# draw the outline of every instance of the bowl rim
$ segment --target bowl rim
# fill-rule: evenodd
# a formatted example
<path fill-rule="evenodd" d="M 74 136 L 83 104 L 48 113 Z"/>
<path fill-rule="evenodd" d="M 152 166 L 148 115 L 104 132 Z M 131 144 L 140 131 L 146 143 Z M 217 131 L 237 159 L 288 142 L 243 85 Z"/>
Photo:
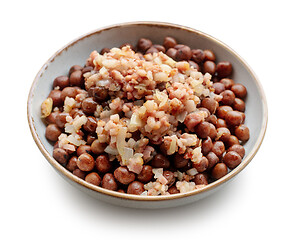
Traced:
<path fill-rule="evenodd" d="M 29 127 L 34 140 L 39 149 L 50 164 L 64 176 L 86 188 L 92 191 L 96 192 L 116 198 L 128 200 L 143 201 L 162 201 L 179 199 L 207 192 L 214 189 L 231 179 L 243 170 L 251 161 L 259 149 L 264 138 L 267 126 L 268 116 L 267 102 L 263 88 L 257 76 L 251 68 L 242 57 L 226 44 L 215 38 L 201 31 L 188 27 L 172 23 L 153 21 L 137 21 L 135 22 L 129 22 L 114 24 L 91 31 L 78 37 L 61 48 L 48 59 L 41 68 L 34 79 L 29 92 L 27 103 L 27 115 Z M 35 86 L 40 78 L 46 70 L 51 62 L 53 62 L 56 57 L 78 42 L 78 41 L 96 34 L 116 28 L 126 27 L 129 26 L 154 26 L 164 28 L 170 28 L 188 31 L 209 39 L 222 47 L 236 57 L 244 66 L 251 75 L 256 84 L 261 97 L 263 112 L 262 126 L 258 137 L 251 151 L 235 169 L 223 177 L 209 184 L 202 188 L 193 190 L 189 192 L 169 195 L 151 196 L 132 195 L 109 190 L 101 187 L 90 184 L 74 175 L 55 160 L 46 149 L 42 143 L 37 133 L 32 115 L 32 102 L 34 95 Z"/>

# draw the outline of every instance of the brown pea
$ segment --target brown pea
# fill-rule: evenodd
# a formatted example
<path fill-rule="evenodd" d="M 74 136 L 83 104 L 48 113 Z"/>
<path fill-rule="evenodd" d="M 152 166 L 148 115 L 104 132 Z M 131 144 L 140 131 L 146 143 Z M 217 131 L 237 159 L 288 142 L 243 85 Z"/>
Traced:
<path fill-rule="evenodd" d="M 153 47 L 155 48 L 160 52 L 166 53 L 165 52 L 166 50 L 164 46 L 156 44 L 154 44 Z"/>
<path fill-rule="evenodd" d="M 59 147 L 59 141 L 56 141 L 53 147 L 53 151 L 54 149 Z"/>
<path fill-rule="evenodd" d="M 148 39 L 143 38 L 139 39 L 139 40 L 137 44 L 138 50 L 142 51 L 143 52 L 147 51 L 152 45 L 152 41 Z"/>
<path fill-rule="evenodd" d="M 64 101 L 66 97 L 68 97 L 75 98 L 78 93 L 77 94 L 77 89 L 73 87 L 66 87 L 62 90 L 61 95 L 62 102 Z"/>
<path fill-rule="evenodd" d="M 123 184 L 127 185 L 133 181 L 135 180 L 135 175 L 134 173 L 129 171 L 127 167 L 121 166 L 122 167 L 118 167 L 114 172 L 114 176 L 116 180 Z"/>
<path fill-rule="evenodd" d="M 138 181 L 132 181 L 134 182 L 130 183 L 127 189 L 127 193 L 130 194 L 141 195 L 144 191 L 144 187 L 143 183 L 142 183 Z"/>
<path fill-rule="evenodd" d="M 183 168 L 187 166 L 189 160 L 184 158 L 183 155 L 181 155 L 177 153 L 176 153 L 174 157 L 174 164 L 175 168 Z"/>
<path fill-rule="evenodd" d="M 181 192 L 175 187 L 177 186 L 173 186 L 169 188 L 168 191 L 170 194 L 176 194 Z"/>
<path fill-rule="evenodd" d="M 151 163 L 152 167 L 157 168 L 163 168 L 165 169 L 170 167 L 170 160 L 169 162 L 168 158 L 161 154 L 157 154 L 152 160 Z"/>
<path fill-rule="evenodd" d="M 83 127 L 85 131 L 90 132 L 92 133 L 96 131 L 97 125 L 97 121 L 95 117 L 89 116 L 86 123 L 85 123 Z"/>
<path fill-rule="evenodd" d="M 244 112 L 240 112 L 240 113 L 242 116 L 242 123 L 241 121 L 242 125 L 245 121 L 246 116 Z"/>
<path fill-rule="evenodd" d="M 99 87 L 91 87 L 88 91 L 90 97 L 93 97 L 96 102 L 103 102 L 108 98 L 109 94 L 108 90 L 103 87 L 97 86 Z"/>
<path fill-rule="evenodd" d="M 217 128 L 217 135 L 216 140 L 221 140 L 219 141 L 227 142 L 230 138 L 231 134 L 229 129 L 225 127 L 219 127 L 221 128 Z"/>
<path fill-rule="evenodd" d="M 212 75 L 214 75 L 216 70 L 216 64 L 212 61 L 205 61 L 203 65 L 203 73 L 208 73 Z"/>
<path fill-rule="evenodd" d="M 219 162 L 219 158 L 218 157 L 215 153 L 211 151 L 212 152 L 209 152 L 206 156 L 206 157 L 208 160 L 209 162 L 207 170 L 208 168 L 208 170 L 212 168 Z"/>
<path fill-rule="evenodd" d="M 237 152 L 233 151 L 229 151 L 229 152 L 225 154 L 223 158 L 223 162 L 225 163 L 228 168 L 233 169 L 238 166 L 241 162 L 242 158 L 241 157 Z"/>
<path fill-rule="evenodd" d="M 88 153 L 84 153 L 82 154 L 78 157 L 77 164 L 78 168 L 83 171 L 89 171 L 93 170 L 94 166 L 95 166 L 95 162 L 93 157 L 89 154 Z"/>
<path fill-rule="evenodd" d="M 215 93 L 218 94 L 223 93 L 221 92 L 225 91 L 225 85 L 223 83 L 219 82 L 215 82 L 214 84 L 213 82 L 213 88 L 215 89 Z"/>
<path fill-rule="evenodd" d="M 216 125 L 217 121 L 217 119 L 216 115 L 213 114 L 211 115 L 208 117 L 207 117 L 206 121 L 214 125 Z"/>
<path fill-rule="evenodd" d="M 202 122 L 198 124 L 195 128 L 195 133 L 196 133 L 198 137 L 203 138 L 203 139 L 208 137 L 210 133 L 210 123 L 206 122 Z"/>
<path fill-rule="evenodd" d="M 145 54 L 149 54 L 149 53 L 153 54 L 154 53 L 158 53 L 159 52 L 158 49 L 153 46 L 151 46 L 146 52 Z"/>
<path fill-rule="evenodd" d="M 242 158 L 243 158 L 245 154 L 245 150 L 243 146 L 239 144 L 234 144 L 236 145 L 233 145 L 230 147 L 229 148 L 227 151 L 229 152 L 232 151 L 237 152 L 241 157 Z"/>
<path fill-rule="evenodd" d="M 104 150 L 106 147 L 104 143 L 100 143 L 98 139 L 97 139 L 93 141 L 91 145 L 91 151 L 95 154 L 100 154 L 104 152 Z"/>
<path fill-rule="evenodd" d="M 53 107 L 59 107 L 63 105 L 63 103 L 61 95 L 61 91 L 59 90 L 52 90 L 49 95 L 48 97 L 50 97 L 53 101 Z"/>
<path fill-rule="evenodd" d="M 235 130 L 235 134 L 238 139 L 242 141 L 247 141 L 250 137 L 250 132 L 248 127 L 242 124 L 238 126 Z"/>
<path fill-rule="evenodd" d="M 173 47 L 177 50 L 185 46 L 186 45 L 181 44 L 177 44 Z"/>
<path fill-rule="evenodd" d="M 95 172 L 91 172 L 93 173 L 89 173 L 85 178 L 85 181 L 94 185 L 99 186 L 101 182 L 101 178 L 98 173 Z"/>
<path fill-rule="evenodd" d="M 95 67 L 94 64 L 93 59 L 91 58 L 87 58 L 86 63 L 85 61 L 85 66 L 90 66 Z"/>
<path fill-rule="evenodd" d="M 239 141 L 237 137 L 233 135 L 232 134 L 227 142 L 226 143 L 228 147 L 229 145 L 229 147 L 234 145 L 238 145 L 239 143 Z"/>
<path fill-rule="evenodd" d="M 191 51 L 190 47 L 186 46 L 182 46 L 184 47 L 179 48 L 176 54 L 176 57 L 177 61 L 189 60 L 190 59 L 192 54 Z"/>
<path fill-rule="evenodd" d="M 226 175 L 228 173 L 228 169 L 226 165 L 224 164 L 226 163 L 217 163 L 213 169 L 212 172 L 212 177 L 216 179 L 219 179 Z"/>
<path fill-rule="evenodd" d="M 69 73 L 69 77 L 71 74 L 72 73 L 75 71 L 78 71 L 83 69 L 83 67 L 79 65 L 74 65 L 70 68 Z"/>
<path fill-rule="evenodd" d="M 233 109 L 238 111 L 243 112 L 245 111 L 245 103 L 242 99 L 238 98 L 235 98 L 233 105 L 232 104 Z"/>
<path fill-rule="evenodd" d="M 245 86 L 241 84 L 237 83 L 239 84 L 234 84 L 231 88 L 231 89 L 237 97 L 242 99 L 245 98 L 246 94 L 247 96 L 247 91 Z"/>
<path fill-rule="evenodd" d="M 243 120 L 243 118 L 241 112 L 235 111 L 229 111 L 226 115 L 225 120 L 228 126 L 237 126 L 241 124 Z M 239 137 L 235 134 L 238 138 L 239 140 Z"/>
<path fill-rule="evenodd" d="M 213 77 L 212 75 L 211 81 L 214 83 L 221 81 L 220 80 L 218 77 L 214 75 Z"/>
<path fill-rule="evenodd" d="M 207 116 L 206 118 L 210 116 L 211 114 L 209 110 L 207 108 L 203 107 L 199 107 L 198 110 L 201 111 L 206 112 Z"/>
<path fill-rule="evenodd" d="M 69 157 L 69 154 L 63 149 L 59 148 L 55 148 L 53 151 L 53 158 L 59 162 L 61 164 L 66 164 Z"/>
<path fill-rule="evenodd" d="M 111 163 L 107 154 L 103 154 L 99 155 L 96 159 L 96 168 L 99 172 L 104 173 L 108 172 L 110 171 L 112 167 L 112 163 Z"/>
<path fill-rule="evenodd" d="M 88 145 L 80 145 L 77 149 L 76 151 L 77 155 L 78 156 L 79 156 L 84 153 L 86 153 L 90 154 L 91 152 L 91 147 Z"/>
<path fill-rule="evenodd" d="M 114 174 L 108 173 L 106 173 L 103 178 L 102 181 L 102 187 L 107 189 L 109 190 L 116 191 L 118 188 L 118 186 L 113 175 Z"/>
<path fill-rule="evenodd" d="M 94 68 L 91 66 L 87 66 L 82 69 L 82 74 L 89 72 L 91 72 Z"/>
<path fill-rule="evenodd" d="M 216 113 L 217 117 L 223 119 L 225 119 L 226 115 L 229 111 L 233 111 L 232 107 L 230 106 L 221 106 L 217 108 Z"/>
<path fill-rule="evenodd" d="M 230 62 L 226 61 L 223 61 L 218 63 L 216 68 L 217 76 L 220 78 L 225 78 L 231 75 L 232 71 L 232 64 Z"/>
<path fill-rule="evenodd" d="M 56 123 L 56 118 L 58 115 L 59 113 L 60 115 L 60 111 L 53 111 L 55 112 L 51 112 L 51 114 L 45 118 L 46 123 L 50 124 L 55 123 Z"/>
<path fill-rule="evenodd" d="M 118 189 L 117 192 L 124 193 L 126 192 L 122 189 Z"/>
<path fill-rule="evenodd" d="M 175 182 L 175 180 L 174 173 L 170 171 L 166 170 L 164 172 L 163 170 L 163 175 L 166 179 L 168 181 L 167 184 L 168 185 L 170 186 L 174 184 Z"/>
<path fill-rule="evenodd" d="M 76 108 L 75 108 L 71 110 L 69 114 L 73 119 L 77 116 L 82 116 L 86 114 L 80 109 Z"/>
<path fill-rule="evenodd" d="M 177 51 L 175 48 L 169 48 L 166 53 L 166 55 L 175 60 L 176 59 Z"/>
<path fill-rule="evenodd" d="M 199 49 L 193 49 L 191 50 L 192 54 L 191 59 L 195 62 L 199 64 L 200 64 L 204 61 L 205 55 L 203 50 Z"/>
<path fill-rule="evenodd" d="M 202 142 L 202 151 L 203 155 L 207 155 L 212 149 L 213 147 L 213 143 L 210 137 L 206 137 L 208 138 L 203 141 Z"/>
<path fill-rule="evenodd" d="M 105 55 L 103 54 L 108 53 L 110 52 L 110 48 L 103 48 L 100 52 L 101 55 Z"/>
<path fill-rule="evenodd" d="M 208 183 L 208 178 L 207 174 L 201 173 L 199 173 L 195 175 L 195 177 L 194 181 L 196 185 L 207 185 Z"/>
<path fill-rule="evenodd" d="M 125 43 L 121 45 L 120 45 L 119 49 L 120 47 L 121 49 L 126 46 L 127 46 L 131 47 L 129 48 L 133 50 L 135 49 L 133 45 L 129 43 Z"/>
<path fill-rule="evenodd" d="M 201 114 L 200 114 L 196 112 L 192 112 L 194 113 L 189 113 L 186 117 L 184 121 L 184 125 L 185 124 L 189 131 L 194 131 L 194 129 L 202 120 Z"/>
<path fill-rule="evenodd" d="M 216 128 L 213 124 L 209 123 L 209 129 L 210 127 L 209 135 L 208 135 L 211 139 L 215 139 L 217 135 L 217 132 Z"/>
<path fill-rule="evenodd" d="M 199 172 L 203 172 L 208 168 L 209 162 L 207 158 L 206 157 L 202 157 L 199 161 L 195 162 L 192 163 L 192 166 Z"/>
<path fill-rule="evenodd" d="M 69 78 L 66 76 L 59 76 L 55 78 L 53 82 L 53 88 L 57 87 L 57 85 L 60 89 L 61 91 L 64 88 L 69 86 Z"/>
<path fill-rule="evenodd" d="M 86 173 L 78 168 L 74 170 L 73 173 L 74 175 L 82 179 L 85 179 Z"/>
<path fill-rule="evenodd" d="M 86 140 L 87 138 L 87 144 L 90 145 L 94 142 L 95 139 L 96 141 L 96 138 L 94 134 L 88 134 Z"/>
<path fill-rule="evenodd" d="M 67 165 L 66 166 L 67 169 L 72 172 L 76 169 L 78 168 L 77 165 L 77 158 L 76 156 L 72 156 L 68 161 Z"/>
<path fill-rule="evenodd" d="M 46 138 L 51 141 L 57 141 L 59 136 L 62 132 L 61 131 L 56 124 L 50 124 L 46 127 L 45 136 Z"/>
<path fill-rule="evenodd" d="M 92 97 L 91 97 L 84 99 L 82 102 L 82 109 L 84 113 L 89 114 L 93 114 L 96 110 L 97 104 Z"/>
<path fill-rule="evenodd" d="M 177 41 L 172 37 L 165 37 L 163 44 L 163 45 L 166 49 L 173 48 L 176 44 L 177 46 Z"/>
<path fill-rule="evenodd" d="M 72 154 L 75 153 L 76 150 L 74 146 L 74 149 L 69 149 L 67 148 L 65 149 L 68 154 Z M 59 142 L 58 140 L 58 144 L 59 146 Z"/>
<path fill-rule="evenodd" d="M 213 152 L 220 158 L 223 154 L 225 151 L 225 146 L 223 142 L 221 141 L 216 141 L 213 146 L 212 151 Z"/>
<path fill-rule="evenodd" d="M 230 90 L 233 85 L 234 85 L 234 81 L 232 79 L 228 78 L 224 78 L 220 80 L 220 83 L 224 84 L 226 90 Z"/>
<path fill-rule="evenodd" d="M 220 95 L 222 96 L 222 98 L 221 102 L 225 105 L 232 105 L 235 99 L 235 93 L 234 95 L 233 91 L 229 90 L 227 90 L 223 91 Z"/>
<path fill-rule="evenodd" d="M 192 67 L 198 71 L 200 71 L 201 70 L 199 65 L 195 62 L 191 60 L 190 60 L 187 62 L 191 65 L 189 66 Z"/>
<path fill-rule="evenodd" d="M 69 114 L 64 112 L 61 113 L 56 116 L 56 123 L 59 128 L 64 128 L 65 124 L 67 123 L 66 118 L 68 115 L 69 117 Z"/>
<path fill-rule="evenodd" d="M 215 126 L 217 127 L 215 128 L 227 127 L 227 125 L 224 119 L 218 118 Z"/>
<path fill-rule="evenodd" d="M 132 133 L 132 138 L 136 141 L 140 140 L 141 136 L 141 132 L 138 130 Z M 161 140 L 160 144 L 162 142 Z M 158 144 L 160 143 L 155 143 Z"/>
<path fill-rule="evenodd" d="M 84 83 L 84 81 L 83 74 L 81 70 L 77 70 L 75 71 L 70 74 L 69 81 L 71 86 L 77 86 L 81 87 Z"/>
<path fill-rule="evenodd" d="M 218 102 L 211 98 L 204 98 L 201 103 L 201 106 L 207 109 L 208 109 L 211 114 L 214 114 L 216 110 L 219 105 Z"/>
<path fill-rule="evenodd" d="M 137 179 L 141 182 L 146 183 L 150 181 L 153 177 L 152 167 L 149 165 L 143 165 L 142 170 L 137 176 Z"/>
<path fill-rule="evenodd" d="M 216 57 L 213 51 L 209 50 L 204 50 L 204 61 L 213 61 L 213 63 L 216 59 Z"/>

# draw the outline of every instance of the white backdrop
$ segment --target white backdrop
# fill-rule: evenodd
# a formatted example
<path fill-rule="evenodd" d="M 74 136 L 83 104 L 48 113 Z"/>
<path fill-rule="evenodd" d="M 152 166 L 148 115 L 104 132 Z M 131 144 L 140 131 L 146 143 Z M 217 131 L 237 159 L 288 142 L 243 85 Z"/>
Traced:
<path fill-rule="evenodd" d="M 293 87 L 292 70 L 293 41 L 292 30 L 293 15 L 288 1 L 150 1 L 33 1 L 2 1 L 0 10 L 1 38 L 0 50 L 1 72 L 1 155 L 0 176 L 1 180 L 0 215 L 0 239 L 115 239 L 215 239 L 292 239 L 292 216 L 293 212 L 292 179 L 293 164 L 292 149 L 292 91 Z M 261 148 L 251 163 L 234 181 L 221 191 L 203 200 L 187 206 L 162 210 L 139 210 L 117 207 L 100 202 L 80 192 L 64 181 L 47 162 L 36 146 L 29 131 L 26 116 L 26 101 L 30 86 L 38 70 L 51 55 L 68 42 L 82 34 L 107 25 L 122 22 L 143 20 L 172 22 L 192 27 L 207 33 L 223 41 L 239 53 L 255 71 L 262 83 L 267 97 L 269 109 L 269 120 L 267 133 Z"/>

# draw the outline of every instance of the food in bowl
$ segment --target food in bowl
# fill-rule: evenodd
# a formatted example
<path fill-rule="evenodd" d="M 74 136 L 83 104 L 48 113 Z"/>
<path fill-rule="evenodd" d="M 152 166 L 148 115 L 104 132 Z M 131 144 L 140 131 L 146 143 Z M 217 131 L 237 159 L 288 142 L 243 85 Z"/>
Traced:
<path fill-rule="evenodd" d="M 201 188 L 225 175 L 239 165 L 245 154 L 242 144 L 249 139 L 249 128 L 244 125 L 246 88 L 241 83 L 236 83 L 230 78 L 233 70 L 230 62 L 221 61 L 216 64 L 216 56 L 211 50 L 191 49 L 187 45 L 179 44 L 173 37 L 166 37 L 162 45 L 154 44 L 148 39 L 141 38 L 135 48 L 129 44 L 123 44 L 120 48 L 102 49 L 100 53 L 93 51 L 83 68 L 77 64 L 70 68 L 68 76 L 59 76 L 54 79 L 53 88 L 48 97 L 41 105 L 42 116 L 47 124 L 45 136 L 50 141 L 55 142 L 53 156 L 56 160 L 75 175 L 92 184 L 111 190 L 131 194 L 155 196 L 182 193 Z"/>

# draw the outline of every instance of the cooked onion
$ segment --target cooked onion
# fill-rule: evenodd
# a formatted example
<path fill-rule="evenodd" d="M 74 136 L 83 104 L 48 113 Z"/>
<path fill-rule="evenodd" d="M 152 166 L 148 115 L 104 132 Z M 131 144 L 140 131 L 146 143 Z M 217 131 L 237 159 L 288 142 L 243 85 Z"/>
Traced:
<path fill-rule="evenodd" d="M 185 111 L 181 112 L 178 116 L 177 114 L 176 118 L 179 122 L 183 123 L 187 115 L 187 111 Z"/>
<path fill-rule="evenodd" d="M 136 132 L 134 131 L 138 130 L 138 128 L 142 126 L 142 122 L 137 113 L 133 113 L 133 115 L 131 117 L 130 122 L 128 126 L 129 131 L 132 132 Z"/>
<path fill-rule="evenodd" d="M 103 79 L 97 82 L 98 87 L 99 86 L 105 86 L 110 84 L 110 81 L 106 79 Z"/>
<path fill-rule="evenodd" d="M 109 145 L 105 148 L 105 150 L 104 151 L 109 154 L 114 155 L 118 155 L 118 150 L 114 148 Z"/>
<path fill-rule="evenodd" d="M 124 147 L 124 157 L 127 161 L 128 160 L 133 157 L 133 155 L 134 153 L 132 148 L 130 148 Z"/>
<path fill-rule="evenodd" d="M 124 147 L 125 149 L 126 144 L 125 137 L 126 139 L 127 128 L 125 127 L 121 127 L 119 131 L 117 137 L 117 142 L 116 144 L 118 152 L 121 155 L 122 159 L 123 161 L 125 158 Z"/>

